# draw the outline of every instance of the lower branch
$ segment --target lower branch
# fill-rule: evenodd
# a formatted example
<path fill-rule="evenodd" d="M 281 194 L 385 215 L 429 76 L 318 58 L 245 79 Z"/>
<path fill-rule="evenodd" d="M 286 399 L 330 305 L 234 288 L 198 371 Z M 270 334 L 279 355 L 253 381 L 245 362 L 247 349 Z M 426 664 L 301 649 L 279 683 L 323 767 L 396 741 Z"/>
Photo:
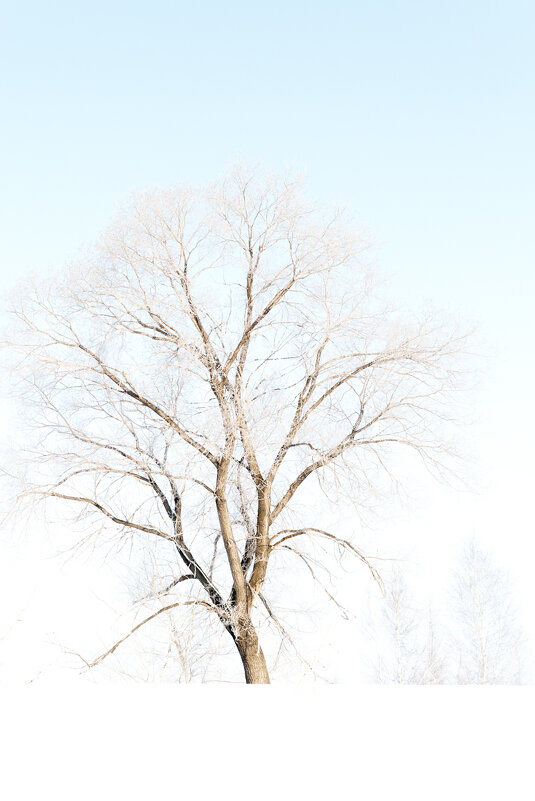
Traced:
<path fill-rule="evenodd" d="M 178 602 L 163 607 L 154 613 L 131 629 L 129 633 L 122 638 L 117 642 L 107 651 L 92 662 L 88 663 L 88 668 L 92 668 L 96 666 L 109 656 L 115 652 L 120 645 L 121 645 L 143 626 L 164 612 L 171 610 L 180 606 L 197 605 L 204 606 L 219 615 L 218 611 L 210 604 L 201 600 L 190 600 L 192 601 Z"/>

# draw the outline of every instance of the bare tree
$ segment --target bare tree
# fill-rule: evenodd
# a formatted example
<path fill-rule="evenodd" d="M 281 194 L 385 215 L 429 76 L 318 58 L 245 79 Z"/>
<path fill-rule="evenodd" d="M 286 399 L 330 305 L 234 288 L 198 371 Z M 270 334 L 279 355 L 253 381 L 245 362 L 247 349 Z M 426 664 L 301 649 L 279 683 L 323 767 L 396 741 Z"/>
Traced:
<path fill-rule="evenodd" d="M 448 604 L 447 614 L 442 614 L 438 628 L 429 613 L 427 622 L 422 606 L 416 603 L 400 570 L 395 569 L 389 581 L 385 581 L 385 589 L 380 608 L 381 617 L 378 622 L 371 613 L 366 633 L 376 646 L 377 654 L 374 664 L 374 676 L 379 683 L 419 684 L 453 683 L 462 684 L 522 684 L 525 667 L 525 637 L 519 624 L 510 582 L 503 570 L 496 566 L 473 538 L 467 544 L 453 578 L 453 603 Z"/>
<path fill-rule="evenodd" d="M 381 621 L 373 626 L 372 636 L 377 649 L 377 655 L 374 666 L 375 677 L 378 683 L 392 684 L 443 684 L 446 677 L 446 662 L 441 643 L 437 641 L 435 626 L 430 608 L 426 614 L 410 595 L 404 576 L 399 569 L 395 569 L 389 581 L 385 583 L 385 590 L 381 605 Z"/>
<path fill-rule="evenodd" d="M 378 484 L 382 470 L 396 480 L 395 449 L 406 447 L 420 455 L 431 470 L 445 467 L 442 422 L 450 416 L 451 388 L 457 373 L 460 338 L 432 320 L 406 324 L 379 302 L 370 271 L 361 260 L 365 243 L 336 215 L 327 219 L 301 199 L 297 182 L 258 176 L 239 169 L 207 192 L 184 189 L 148 192 L 138 196 L 82 262 L 45 288 L 24 289 L 13 309 L 20 325 L 18 370 L 35 405 L 30 427 L 37 434 L 26 473 L 24 497 L 60 502 L 85 522 L 88 538 L 108 533 L 114 542 L 144 542 L 156 551 L 175 555 L 181 567 L 157 593 L 151 613 L 130 630 L 129 636 L 161 615 L 190 606 L 200 629 L 218 628 L 239 653 L 247 683 L 269 683 L 268 667 L 261 643 L 290 636 L 275 606 L 278 576 L 292 586 L 296 560 L 304 566 L 312 581 L 321 581 L 320 573 L 346 554 L 378 573 L 358 547 L 354 508 L 348 507 L 345 530 L 329 528 L 346 497 L 356 497 L 358 506 Z M 333 590 L 322 584 L 330 600 L 337 603 Z"/>
<path fill-rule="evenodd" d="M 456 657 L 456 680 L 458 684 L 522 684 L 525 639 L 517 617 L 510 582 L 505 572 L 496 566 L 475 540 L 471 540 L 465 548 L 460 565 L 455 577 L 454 596 L 453 646 Z"/>

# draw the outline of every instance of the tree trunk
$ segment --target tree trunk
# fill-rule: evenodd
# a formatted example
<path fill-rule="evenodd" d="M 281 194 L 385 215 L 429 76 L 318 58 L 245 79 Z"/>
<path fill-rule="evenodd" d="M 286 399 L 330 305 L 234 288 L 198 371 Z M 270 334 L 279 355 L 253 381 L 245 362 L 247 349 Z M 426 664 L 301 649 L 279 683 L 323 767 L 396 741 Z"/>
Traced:
<path fill-rule="evenodd" d="M 250 627 L 243 635 L 238 638 L 236 644 L 241 657 L 247 684 L 270 684 L 270 680 L 264 655 L 259 643 L 256 633 Z"/>

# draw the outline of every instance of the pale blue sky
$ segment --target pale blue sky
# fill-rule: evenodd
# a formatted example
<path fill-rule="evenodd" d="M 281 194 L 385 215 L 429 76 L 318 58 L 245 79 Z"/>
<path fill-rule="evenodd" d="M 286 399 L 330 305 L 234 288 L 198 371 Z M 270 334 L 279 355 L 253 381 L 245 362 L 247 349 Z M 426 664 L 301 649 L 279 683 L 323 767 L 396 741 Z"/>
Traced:
<path fill-rule="evenodd" d="M 514 569 L 520 552 L 535 558 L 531 507 L 534 437 L 532 427 L 534 262 L 535 142 L 535 3 L 482 0 L 291 3 L 203 2 L 35 2 L 4 6 L 0 24 L 1 120 L 0 131 L 0 290 L 29 274 L 62 265 L 82 245 L 93 240 L 125 197 L 145 185 L 211 181 L 238 158 L 274 169 L 290 167 L 305 173 L 311 196 L 350 207 L 377 241 L 374 258 L 392 278 L 392 294 L 417 310 L 429 300 L 481 325 L 480 338 L 489 358 L 480 410 L 481 479 L 488 493 L 471 500 L 435 491 L 428 506 L 400 524 L 428 549 L 451 537 L 478 533 L 487 537 Z M 523 560 L 517 575 L 528 600 L 535 603 L 530 560 Z"/>
<path fill-rule="evenodd" d="M 0 261 L 9 278 L 66 259 L 81 243 L 92 240 L 121 200 L 133 190 L 146 185 L 211 179 L 238 157 L 276 168 L 290 165 L 307 174 L 312 194 L 350 206 L 372 230 L 379 245 L 377 257 L 388 271 L 400 272 L 400 288 L 430 296 L 453 291 L 468 309 L 479 308 L 481 295 L 496 292 L 502 302 L 502 279 L 507 278 L 510 292 L 524 296 L 531 278 L 534 249 L 530 233 L 534 207 L 535 161 L 532 156 L 535 117 L 533 100 L 535 9 L 533 2 L 410 2 L 250 3 L 242 2 L 70 2 L 13 3 L 3 11 L 0 38 L 2 84 Z"/>

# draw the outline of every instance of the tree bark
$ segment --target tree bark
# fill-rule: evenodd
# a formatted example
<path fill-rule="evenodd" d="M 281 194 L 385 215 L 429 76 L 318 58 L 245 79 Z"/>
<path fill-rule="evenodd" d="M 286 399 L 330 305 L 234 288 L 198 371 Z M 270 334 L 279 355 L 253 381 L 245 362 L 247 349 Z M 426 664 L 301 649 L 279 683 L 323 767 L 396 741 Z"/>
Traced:
<path fill-rule="evenodd" d="M 264 655 L 259 643 L 258 638 L 251 626 L 237 639 L 236 643 L 242 662 L 247 684 L 270 684 L 270 679 Z"/>

